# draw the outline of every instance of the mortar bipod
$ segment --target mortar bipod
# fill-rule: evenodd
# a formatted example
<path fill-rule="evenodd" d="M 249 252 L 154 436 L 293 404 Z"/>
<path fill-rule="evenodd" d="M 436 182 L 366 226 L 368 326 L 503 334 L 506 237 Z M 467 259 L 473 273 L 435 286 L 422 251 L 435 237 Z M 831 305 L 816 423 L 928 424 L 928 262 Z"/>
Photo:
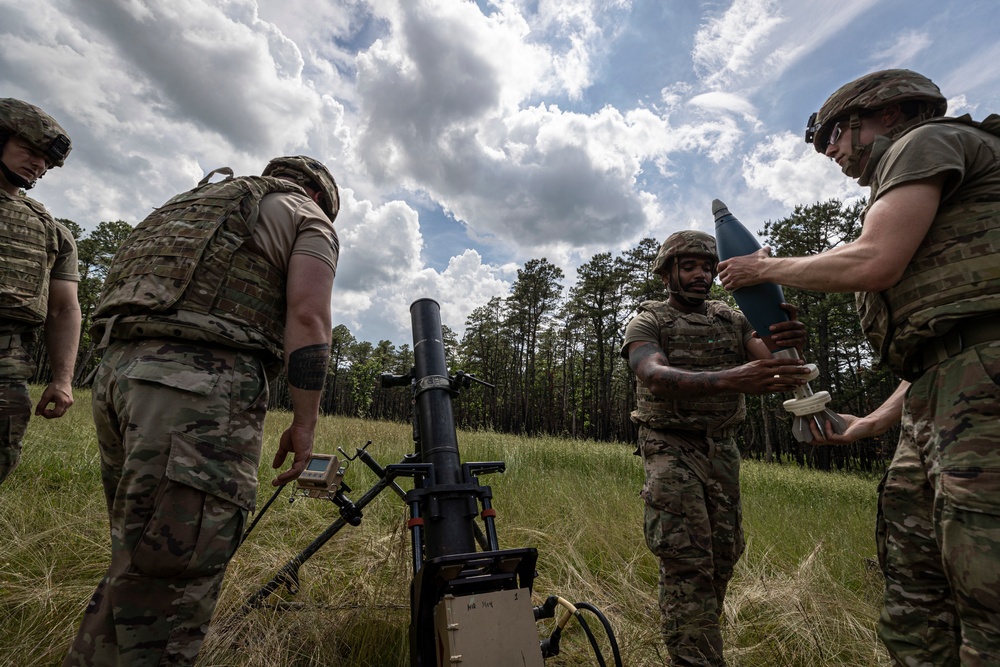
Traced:
<path fill-rule="evenodd" d="M 340 450 L 347 460 L 359 458 L 380 478 L 355 502 L 351 502 L 344 492 L 346 485 L 342 485 L 337 494 L 328 499 L 340 508 L 340 517 L 306 547 L 281 567 L 272 579 L 248 598 L 239 611 L 239 615 L 244 615 L 252 609 L 260 607 L 267 598 L 283 584 L 291 595 L 297 593 L 299 586 L 298 569 L 307 560 L 346 525 L 358 526 L 361 522 L 363 509 L 388 487 L 403 498 L 406 494 L 394 481 L 395 474 L 381 467 L 365 449 L 358 448 L 354 457 L 350 457 Z M 407 454 L 400 465 L 406 467 L 408 461 L 414 458 L 415 454 Z M 272 501 L 284 487 L 276 489 Z M 249 528 L 243 538 L 250 533 Z"/>

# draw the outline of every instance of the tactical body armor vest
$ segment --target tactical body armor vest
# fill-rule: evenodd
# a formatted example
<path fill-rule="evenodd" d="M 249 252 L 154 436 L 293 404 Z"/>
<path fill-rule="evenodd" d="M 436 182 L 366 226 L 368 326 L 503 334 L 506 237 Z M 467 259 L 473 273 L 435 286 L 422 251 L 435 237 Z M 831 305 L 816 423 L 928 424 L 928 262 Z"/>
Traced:
<path fill-rule="evenodd" d="M 639 307 L 639 312 L 648 312 L 655 316 L 660 329 L 660 344 L 671 366 L 690 371 L 719 371 L 746 363 L 746 354 L 739 317 L 730 307 L 719 301 L 706 301 L 707 314 L 684 314 L 663 301 L 645 301 Z M 634 421 L 656 429 L 678 429 L 704 431 L 710 435 L 742 422 L 745 417 L 745 403 L 743 395 L 735 393 L 677 399 L 660 398 L 649 392 L 641 383 L 637 383 L 637 409 L 632 416 Z"/>
<path fill-rule="evenodd" d="M 283 336 L 286 306 L 284 273 L 267 262 L 254 245 L 252 235 L 258 220 L 258 205 L 265 195 L 276 192 L 304 192 L 298 185 L 278 178 L 249 176 L 203 184 L 168 201 L 139 224 L 115 255 L 95 316 L 94 337 L 134 338 L 167 337 L 213 342 L 242 349 L 263 349 L 283 360 Z"/>
<path fill-rule="evenodd" d="M 891 370 L 905 379 L 911 379 L 912 361 L 923 343 L 947 332 L 957 321 L 1000 311 L 1000 264 L 996 259 L 1000 250 L 1000 191 L 987 200 L 966 201 L 961 187 L 939 209 L 926 236 L 897 284 L 880 293 L 860 293 L 855 296 L 863 330 L 872 346 Z M 1000 137 L 1000 116 L 992 115 L 981 123 L 976 123 L 967 116 L 960 118 L 934 118 L 914 126 L 945 122 L 973 125 Z"/>
<path fill-rule="evenodd" d="M 23 326 L 36 327 L 43 324 L 47 315 L 50 274 L 58 254 L 58 237 L 54 220 L 41 204 L 27 197 L 13 196 L 4 191 L 0 191 L 0 245 L 3 249 L 0 257 L 0 333 L 10 327 L 10 323 Z"/>

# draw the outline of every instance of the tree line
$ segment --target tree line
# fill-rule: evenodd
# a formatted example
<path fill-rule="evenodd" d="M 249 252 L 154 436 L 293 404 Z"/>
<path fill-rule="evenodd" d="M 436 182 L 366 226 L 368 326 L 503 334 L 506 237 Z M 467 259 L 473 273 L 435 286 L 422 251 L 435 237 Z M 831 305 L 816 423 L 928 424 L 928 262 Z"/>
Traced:
<path fill-rule="evenodd" d="M 661 240 L 646 238 L 622 254 L 599 253 L 580 266 L 571 284 L 561 269 L 544 258 L 531 259 L 520 269 L 507 297 L 495 297 L 471 311 L 460 337 L 444 322 L 444 342 L 451 373 L 461 370 L 493 386 L 492 390 L 476 383 L 453 404 L 457 427 L 517 434 L 634 443 L 637 431 L 629 416 L 635 406 L 633 374 L 620 354 L 625 326 L 642 301 L 666 299 L 666 291 L 659 278 L 649 272 Z M 854 311 L 852 294 L 821 294 L 787 288 L 786 300 L 796 305 L 810 335 L 805 358 L 819 367 L 819 377 L 810 386 L 830 391 L 834 410 L 863 415 L 879 405 L 894 389 L 898 380 L 873 360 Z M 410 345 L 357 340 L 346 326 L 338 325 L 332 331 L 331 359 L 322 402 L 324 414 L 404 421 L 410 420 L 410 395 L 405 389 L 381 387 L 381 374 L 404 374 L 414 365 Z M 743 455 L 767 461 L 796 461 L 801 465 L 823 469 L 872 470 L 881 467 L 892 454 L 899 429 L 846 447 L 801 445 L 791 436 L 790 418 L 781 405 L 788 395 L 747 396 L 748 415 L 739 438 Z M 766 222 L 759 232 L 776 256 L 812 255 L 853 240 L 860 234 L 863 201 L 850 205 L 833 200 L 795 208 L 788 218 Z M 111 259 L 132 229 L 126 221 L 102 222 L 88 235 L 73 221 L 62 220 L 77 238 L 81 278 L 79 289 L 83 325 L 74 383 L 83 387 L 99 361 L 99 351 L 88 330 Z M 271 407 L 288 407 L 290 401 L 283 377 L 271 386 Z M 34 382 L 47 382 L 51 375 L 40 339 L 34 352 L 38 367 Z M 716 283 L 711 296 L 736 305 L 731 296 Z"/>

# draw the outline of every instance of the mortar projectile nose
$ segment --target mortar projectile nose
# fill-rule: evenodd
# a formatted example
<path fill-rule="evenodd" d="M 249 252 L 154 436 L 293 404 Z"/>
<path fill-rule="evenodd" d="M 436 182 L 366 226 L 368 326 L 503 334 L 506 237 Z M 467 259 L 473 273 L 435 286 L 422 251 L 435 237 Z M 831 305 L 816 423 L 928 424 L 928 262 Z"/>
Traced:
<path fill-rule="evenodd" d="M 731 215 L 726 205 L 722 201 L 718 199 L 714 199 L 712 203 L 712 210 L 714 215 L 716 219 L 726 215 Z"/>

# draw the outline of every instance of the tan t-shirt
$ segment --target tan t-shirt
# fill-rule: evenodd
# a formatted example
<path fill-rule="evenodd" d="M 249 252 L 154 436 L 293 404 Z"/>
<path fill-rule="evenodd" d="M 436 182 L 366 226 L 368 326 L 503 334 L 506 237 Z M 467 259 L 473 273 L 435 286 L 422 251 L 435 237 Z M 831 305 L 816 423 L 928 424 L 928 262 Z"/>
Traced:
<path fill-rule="evenodd" d="M 873 180 L 871 198 L 873 202 L 893 187 L 944 173 L 946 179 L 942 193 L 942 205 L 948 205 L 956 194 L 959 201 L 995 201 L 1000 192 L 1000 138 L 967 125 L 952 123 L 931 123 L 917 127 L 893 143 L 879 163 Z"/>
<path fill-rule="evenodd" d="M 874 169 L 868 213 L 874 203 L 895 187 L 936 176 L 943 176 L 941 199 L 934 219 L 897 284 L 880 293 L 857 293 L 856 300 L 863 328 L 873 346 L 897 374 L 913 380 L 911 362 L 919 347 L 948 331 L 956 321 L 996 312 L 1000 303 L 1000 283 L 995 270 L 994 250 L 1000 242 L 1000 137 L 957 120 L 929 121 L 910 130 L 890 144 Z"/>
<path fill-rule="evenodd" d="M 295 254 L 305 254 L 324 261 L 335 273 L 339 257 L 339 240 L 333 224 L 318 205 L 306 196 L 296 193 L 273 193 L 265 196 L 259 206 L 259 219 L 253 234 L 254 240 L 261 252 L 271 264 L 287 274 L 290 257 Z"/>
<path fill-rule="evenodd" d="M 80 278 L 77 245 L 71 233 L 63 224 L 56 222 L 55 224 L 57 235 L 58 250 L 56 259 L 50 272 L 51 279 L 79 282 Z"/>

